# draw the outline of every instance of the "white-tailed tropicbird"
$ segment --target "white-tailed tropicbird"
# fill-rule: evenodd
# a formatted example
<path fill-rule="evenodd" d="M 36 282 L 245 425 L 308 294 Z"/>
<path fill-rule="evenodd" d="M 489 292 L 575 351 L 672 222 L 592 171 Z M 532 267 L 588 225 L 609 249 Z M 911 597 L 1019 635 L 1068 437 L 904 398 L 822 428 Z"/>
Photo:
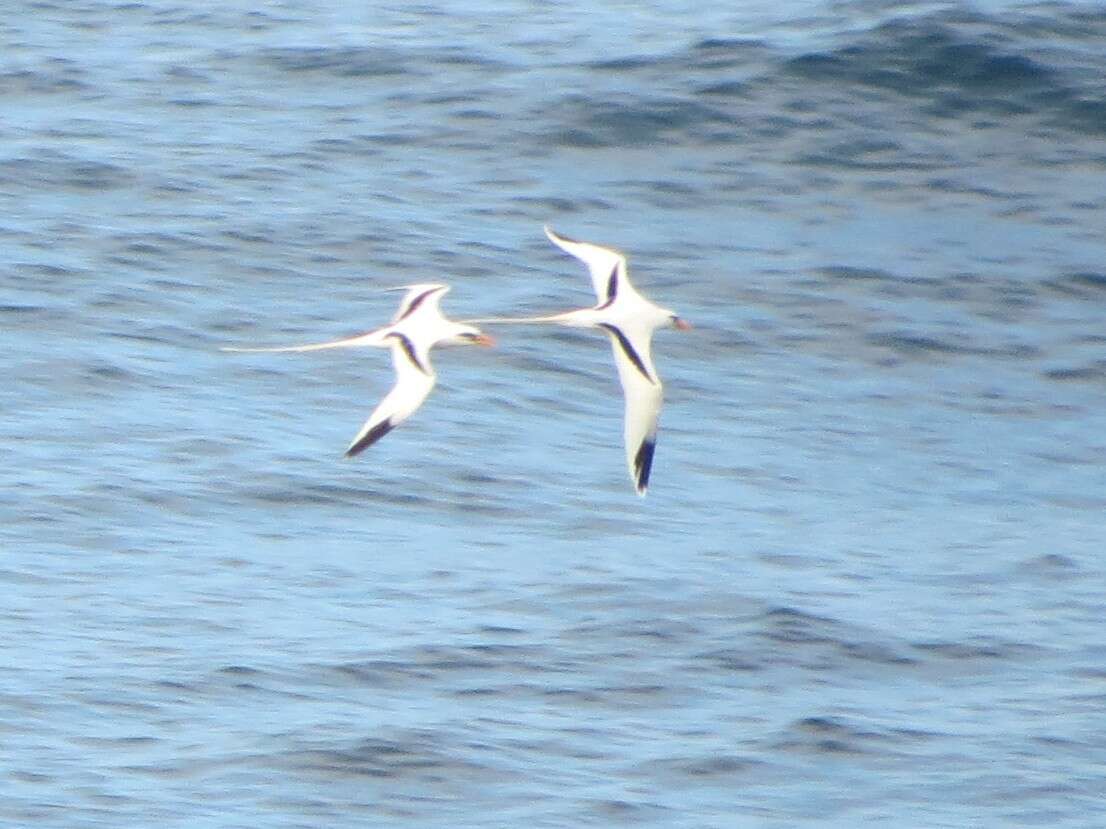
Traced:
<path fill-rule="evenodd" d="M 546 316 L 522 318 L 493 318 L 466 321 L 472 323 L 553 323 L 566 326 L 600 328 L 609 335 L 625 400 L 624 437 L 629 472 L 639 495 L 646 494 L 657 438 L 658 421 L 664 390 L 651 357 L 652 332 L 661 327 L 672 327 L 683 330 L 691 329 L 691 325 L 671 311 L 654 304 L 639 294 L 629 280 L 626 255 L 614 249 L 561 236 L 547 226 L 543 229 L 549 239 L 564 251 L 582 261 L 588 268 L 598 300 L 597 306 Z"/>
<path fill-rule="evenodd" d="M 429 358 L 431 348 L 440 344 L 472 344 L 491 346 L 495 341 L 472 325 L 451 321 L 438 309 L 441 298 L 450 290 L 449 286 L 437 284 L 418 284 L 404 287 L 406 291 L 395 316 L 390 324 L 361 335 L 325 343 L 271 348 L 222 348 L 226 352 L 302 352 L 345 347 L 369 346 L 390 348 L 397 379 L 395 384 L 368 418 L 345 452 L 347 458 L 356 455 L 377 441 L 406 419 L 419 408 L 435 385 L 436 375 Z"/>

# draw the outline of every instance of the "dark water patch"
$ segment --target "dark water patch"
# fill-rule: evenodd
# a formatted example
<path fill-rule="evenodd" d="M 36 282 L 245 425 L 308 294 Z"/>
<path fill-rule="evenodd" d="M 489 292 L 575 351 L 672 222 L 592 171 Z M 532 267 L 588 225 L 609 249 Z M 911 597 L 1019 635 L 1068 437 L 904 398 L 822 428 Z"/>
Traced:
<path fill-rule="evenodd" d="M 123 251 L 129 254 L 153 256 L 162 256 L 165 252 L 164 248 L 149 241 L 132 241 L 124 244 Z"/>
<path fill-rule="evenodd" d="M 1074 132 L 1097 136 L 1106 135 L 1106 101 L 1101 98 L 1102 93 L 1100 86 L 1098 90 L 1089 90 L 1085 92 L 1076 92 L 1057 96 L 1062 100 L 1068 97 L 1047 122 L 1051 125 L 1068 129 Z"/>
<path fill-rule="evenodd" d="M 587 802 L 581 820 L 588 824 L 592 819 L 602 821 L 604 826 L 613 823 L 635 825 L 644 822 L 649 822 L 672 818 L 672 810 L 659 804 L 623 799 L 600 799 Z"/>
<path fill-rule="evenodd" d="M 68 62 L 57 60 L 54 66 L 38 70 L 22 69 L 0 72 L 0 98 L 7 96 L 49 95 L 87 91 L 90 87 L 84 79 L 85 73 Z"/>
<path fill-rule="evenodd" d="M 34 572 L 19 570 L 0 569 L 0 583 L 5 583 L 13 585 L 43 585 L 53 583 L 55 579 L 46 577 Z"/>
<path fill-rule="evenodd" d="M 633 76 L 636 72 L 646 77 L 661 74 L 668 76 L 695 77 L 705 73 L 742 68 L 751 69 L 759 65 L 770 52 L 766 42 L 757 39 L 727 38 L 709 38 L 698 41 L 690 47 L 659 55 L 631 55 L 594 61 L 585 64 L 589 70 L 599 73 L 610 73 L 622 76 Z"/>
<path fill-rule="evenodd" d="M 110 331 L 104 333 L 106 337 L 143 344 L 160 344 L 164 345 L 173 342 L 172 338 L 167 338 L 164 334 L 164 328 L 161 333 L 155 333 L 155 329 L 145 330 Z M 113 308 L 124 308 L 129 307 L 130 303 L 123 301 L 98 301 L 94 303 L 89 303 L 96 307 Z"/>
<path fill-rule="evenodd" d="M 836 755 L 865 754 L 865 749 L 857 733 L 841 722 L 824 717 L 808 717 L 792 724 L 776 742 L 775 747 L 784 749 L 784 751 L 818 755 Z"/>
<path fill-rule="evenodd" d="M 788 71 L 809 81 L 874 87 L 905 95 L 926 96 L 946 94 L 949 89 L 997 93 L 1039 89 L 1051 81 L 1054 73 L 1050 69 L 1023 55 L 1001 51 L 985 38 L 974 39 L 954 20 L 938 14 L 930 17 L 889 22 L 859 36 L 857 41 L 830 52 L 806 54 L 789 60 L 786 65 Z M 978 95 L 971 99 L 980 107 L 988 100 Z"/>
<path fill-rule="evenodd" d="M 723 81 L 706 85 L 699 88 L 698 93 L 702 95 L 723 98 L 743 98 L 751 96 L 750 85 L 745 81 Z"/>
<path fill-rule="evenodd" d="M 984 186 L 974 182 L 963 181 L 951 178 L 933 178 L 926 181 L 924 185 L 931 189 L 944 193 L 952 193 L 976 196 L 988 200 L 999 200 L 1013 197 L 1013 194 L 1008 194 L 993 188 Z"/>
<path fill-rule="evenodd" d="M 238 228 L 231 228 L 233 229 L 221 231 L 219 235 L 224 239 L 228 239 L 233 242 L 245 242 L 248 244 L 263 244 L 267 245 L 271 244 L 275 241 L 276 235 L 272 228 L 249 230 L 245 230 Z"/>
<path fill-rule="evenodd" d="M 1045 288 L 1063 295 L 1100 301 L 1106 291 L 1106 272 L 1096 271 L 1074 271 L 1046 280 L 1042 283 Z"/>
<path fill-rule="evenodd" d="M 500 115 L 492 110 L 470 107 L 455 110 L 450 114 L 453 118 L 465 121 L 486 121 L 491 122 L 499 119 Z"/>
<path fill-rule="evenodd" d="M 884 757 L 903 751 L 941 736 L 934 732 L 909 728 L 877 728 L 869 725 L 861 726 L 845 718 L 825 716 L 812 716 L 793 721 L 774 741 L 774 747 L 784 751 L 804 754 L 834 756 L 865 755 Z"/>
<path fill-rule="evenodd" d="M 515 696 L 515 691 L 511 689 L 496 688 L 490 687 L 466 687 L 452 691 L 450 695 L 457 698 L 485 698 Z"/>
<path fill-rule="evenodd" d="M 723 649 L 702 654 L 704 659 L 720 668 L 732 671 L 756 671 L 780 664 L 791 664 L 818 670 L 838 670 L 849 664 L 902 667 L 914 664 L 917 660 L 894 642 L 882 642 L 873 638 L 873 634 L 834 620 L 809 614 L 792 608 L 784 607 L 772 609 L 753 619 L 752 637 L 770 642 L 770 655 L 757 644 L 747 648 Z"/>
<path fill-rule="evenodd" d="M 412 681 L 425 682 L 434 679 L 434 671 L 410 660 L 387 658 L 381 658 L 325 667 L 322 670 L 342 682 L 367 687 L 392 687 Z"/>
<path fill-rule="evenodd" d="M 1101 682 L 1106 681 L 1106 666 L 1084 667 L 1071 668 L 1069 673 L 1073 676 L 1083 679 Z"/>
<path fill-rule="evenodd" d="M 892 281 L 896 278 L 886 270 L 875 268 L 867 268 L 844 265 L 832 265 L 817 269 L 816 273 L 827 278 L 840 281 Z"/>
<path fill-rule="evenodd" d="M 83 271 L 77 269 L 48 263 L 22 261 L 13 263 L 12 267 L 21 273 L 46 277 L 68 279 L 78 277 Z"/>
<path fill-rule="evenodd" d="M 98 360 L 82 366 L 82 377 L 99 385 L 104 383 L 121 384 L 127 382 L 137 384 L 143 379 L 119 365 L 102 360 Z"/>
<path fill-rule="evenodd" d="M 651 57 L 626 57 L 596 61 L 587 64 L 588 68 L 598 71 L 608 71 L 621 73 L 643 68 L 655 68 L 658 63 L 658 58 L 650 56 Z"/>
<path fill-rule="evenodd" d="M 635 639 L 665 643 L 670 646 L 680 642 L 692 641 L 703 633 L 702 628 L 689 620 L 667 616 L 650 616 L 621 622 L 613 622 L 606 620 L 600 625 L 585 624 L 574 627 L 571 631 L 573 635 L 606 635 L 618 639 Z"/>
<path fill-rule="evenodd" d="M 929 171 L 947 166 L 947 160 L 940 157 L 926 159 L 906 155 L 902 146 L 896 142 L 883 139 L 852 139 L 822 146 L 816 151 L 803 152 L 796 156 L 796 162 L 807 166 L 870 171 Z"/>
<path fill-rule="evenodd" d="M 44 773 L 21 770 L 11 770 L 7 775 L 12 781 L 38 785 L 45 784 L 52 784 L 57 780 L 54 776 Z"/>
<path fill-rule="evenodd" d="M 1058 367 L 1043 371 L 1042 376 L 1048 380 L 1069 383 L 1089 383 L 1098 384 L 1106 379 L 1106 360 L 1100 360 L 1089 364 L 1081 366 Z"/>
<path fill-rule="evenodd" d="M 808 717 L 793 722 L 775 741 L 775 747 L 789 752 L 827 756 L 864 754 L 868 752 L 865 742 L 866 734 L 848 724 L 844 720 L 826 717 Z"/>
<path fill-rule="evenodd" d="M 865 662 L 869 662 L 903 666 L 915 664 L 917 660 L 904 655 L 892 647 L 880 643 L 844 641 L 839 645 L 840 652 L 847 657 Z"/>
<path fill-rule="evenodd" d="M 120 696 L 110 697 L 96 697 L 82 696 L 81 700 L 83 704 L 95 709 L 102 709 L 106 712 L 124 712 L 128 715 L 157 715 L 161 710 L 160 702 L 147 702 L 134 699 L 127 699 Z"/>
<path fill-rule="evenodd" d="M 506 498 L 492 499 L 485 493 L 475 494 L 454 492 L 451 496 L 453 501 L 448 508 L 449 512 L 483 517 L 489 519 L 510 519 L 528 515 L 532 512 L 531 508 Z"/>
<path fill-rule="evenodd" d="M 434 51 L 425 57 L 430 62 L 445 67 L 469 67 L 485 69 L 506 69 L 511 68 L 510 64 L 457 47 L 448 47 Z"/>
<path fill-rule="evenodd" d="M 38 316 L 50 313 L 52 311 L 44 306 L 18 304 L 0 304 L 0 315 L 24 318 L 34 316 Z"/>
<path fill-rule="evenodd" d="M 981 640 L 964 642 L 923 642 L 911 643 L 910 648 L 928 657 L 937 657 L 948 660 L 979 662 L 989 662 L 1020 659 L 1039 655 L 1042 650 L 1032 645 L 1021 643 Z"/>
<path fill-rule="evenodd" d="M 482 625 L 477 628 L 477 632 L 483 634 L 499 636 L 507 635 L 511 636 L 527 634 L 526 630 L 520 628 L 488 624 L 490 625 Z"/>
<path fill-rule="evenodd" d="M 362 135 L 345 138 L 331 138 L 319 139 L 310 143 L 310 150 L 316 155 L 322 157 L 344 157 L 361 158 L 380 155 L 393 140 L 377 135 Z"/>
<path fill-rule="evenodd" d="M 18 157 L 0 161 L 0 182 L 24 186 L 36 189 L 51 188 L 96 191 L 110 190 L 131 186 L 134 182 L 134 175 L 118 165 L 95 160 L 79 159 L 60 153 L 49 153 L 45 152 L 36 157 Z"/>
<path fill-rule="evenodd" d="M 162 73 L 165 78 L 176 81 L 192 83 L 200 82 L 207 83 L 211 81 L 211 75 L 193 66 L 187 66 L 179 64 L 175 64 L 165 68 Z"/>
<path fill-rule="evenodd" d="M 610 209 L 613 205 L 608 201 L 596 197 L 590 198 L 570 199 L 555 195 L 535 196 L 518 195 L 510 197 L 510 203 L 523 206 L 526 210 L 518 214 L 523 217 L 529 218 L 535 214 L 539 216 L 546 217 L 551 215 L 576 213 L 588 210 L 594 210 L 598 211 Z"/>
<path fill-rule="evenodd" d="M 179 97 L 168 99 L 167 103 L 172 106 L 187 109 L 198 109 L 219 106 L 219 102 L 214 99 L 207 99 L 192 97 L 187 98 Z"/>
<path fill-rule="evenodd" d="M 1101 57 L 1094 68 L 1065 65 L 1063 42 L 1081 38 L 1072 9 L 1057 7 L 1055 16 L 1071 25 L 1058 27 L 1065 32 L 1045 49 L 1029 32 L 1035 25 L 1024 11 L 1006 11 L 994 17 L 957 8 L 892 20 L 849 38 L 832 49 L 785 58 L 781 65 L 782 77 L 800 80 L 809 93 L 810 85 L 833 90 L 838 101 L 844 94 L 866 90 L 913 99 L 924 114 L 950 119 L 986 114 L 994 118 L 976 123 L 979 128 L 1004 128 L 1009 118 L 1041 118 L 1048 125 L 1090 135 L 1106 133 L 1106 103 L 1099 85 L 1090 80 L 1103 71 Z M 770 88 L 775 78 L 770 73 L 757 79 L 758 86 Z M 1072 53 L 1085 52 L 1073 44 Z"/>
<path fill-rule="evenodd" d="M 768 610 L 759 619 L 761 631 L 760 635 L 769 640 L 783 644 L 822 644 L 838 641 L 834 632 L 838 626 L 833 620 L 824 617 L 820 617 L 787 607 L 779 607 Z"/>
<path fill-rule="evenodd" d="M 455 647 L 427 645 L 372 659 L 362 660 L 324 668 L 324 672 L 346 682 L 373 687 L 393 687 L 414 682 L 421 683 L 471 677 L 471 675 L 517 678 L 521 674 L 546 673 L 559 671 L 543 648 L 527 645 L 479 644 Z"/>
<path fill-rule="evenodd" d="M 748 38 L 723 38 L 716 37 L 703 39 L 694 44 L 689 53 L 688 60 L 696 69 L 724 69 L 739 65 L 745 65 L 761 59 L 768 53 L 768 47 L 764 40 Z"/>
<path fill-rule="evenodd" d="M 158 690 L 159 694 L 167 694 L 174 695 L 178 698 L 186 695 L 190 696 L 200 693 L 200 686 L 197 684 L 175 680 L 157 680 L 151 684 Z"/>
<path fill-rule="evenodd" d="M 108 190 L 126 186 L 133 182 L 133 174 L 116 165 L 97 161 L 71 161 L 57 168 L 55 172 L 59 177 L 60 183 L 73 188 L 95 190 Z"/>
<path fill-rule="evenodd" d="M 346 77 L 384 77 L 408 74 L 410 70 L 404 57 L 396 50 L 368 47 L 286 47 L 282 48 L 267 48 L 260 51 L 259 56 L 261 61 L 282 72 L 295 73 L 315 73 Z"/>
<path fill-rule="evenodd" d="M 244 489 L 243 495 L 263 503 L 276 504 L 322 504 L 326 505 L 340 503 L 351 505 L 380 502 L 404 506 L 431 506 L 435 504 L 431 498 L 397 490 L 353 487 L 336 484 L 308 484 L 298 481 L 286 487 L 271 486 L 262 488 L 256 487 Z"/>
<path fill-rule="evenodd" d="M 564 701 L 573 705 L 599 705 L 603 699 L 602 695 L 596 690 L 571 687 L 546 686 L 540 690 L 540 694 L 545 698 L 553 702 L 559 702 Z"/>
<path fill-rule="evenodd" d="M 361 79 L 405 77 L 414 78 L 426 76 L 435 71 L 446 71 L 467 68 L 487 70 L 508 68 L 506 64 L 459 47 L 449 46 L 443 48 L 402 50 L 393 48 L 362 46 L 301 46 L 297 47 L 271 47 L 258 50 L 255 58 L 263 64 L 283 73 L 302 75 L 327 75 L 332 77 Z"/>
<path fill-rule="evenodd" d="M 544 681 L 539 685 L 514 685 L 508 689 L 511 696 L 517 696 L 524 691 L 550 707 L 567 712 L 584 708 L 624 713 L 631 710 L 664 709 L 688 704 L 689 700 L 696 696 L 697 689 L 683 683 L 615 683 L 591 685 L 586 680 L 577 684 L 556 684 Z"/>
<path fill-rule="evenodd" d="M 161 742 L 159 738 L 139 735 L 131 735 L 129 736 L 106 737 L 82 736 L 75 738 L 74 741 L 87 747 L 112 750 L 120 749 L 124 750 L 137 747 L 145 747 L 155 745 Z"/>
<path fill-rule="evenodd" d="M 757 649 L 737 647 L 707 651 L 696 656 L 691 669 L 712 674 L 716 671 L 735 672 L 752 672 L 764 670 L 770 660 L 762 659 L 763 653 Z"/>
<path fill-rule="evenodd" d="M 727 754 L 715 755 L 666 762 L 667 773 L 675 773 L 695 781 L 713 780 L 721 778 L 728 780 L 744 775 L 763 766 L 764 762 L 753 758 Z"/>
<path fill-rule="evenodd" d="M 608 101 L 571 95 L 544 115 L 563 125 L 546 138 L 561 146 L 579 148 L 642 147 L 660 145 L 680 145 L 691 139 L 703 139 L 709 136 L 713 127 L 735 124 L 735 119 L 719 109 L 692 101 L 673 99 L 649 98 L 621 101 Z"/>
<path fill-rule="evenodd" d="M 865 339 L 871 345 L 881 348 L 886 348 L 907 356 L 927 356 L 947 354 L 962 354 L 977 353 L 978 349 L 955 343 L 932 336 L 902 332 L 869 333 Z"/>
<path fill-rule="evenodd" d="M 1015 573 L 1021 577 L 1051 581 L 1066 581 L 1077 578 L 1083 573 L 1077 561 L 1070 557 L 1059 553 L 1049 553 L 1027 559 L 1018 564 Z"/>
<path fill-rule="evenodd" d="M 462 745 L 451 745 L 439 732 L 411 730 L 394 732 L 394 736 L 376 736 L 334 746 L 313 746 L 294 749 L 284 753 L 283 760 L 296 769 L 331 777 L 355 777 L 387 779 L 397 781 L 418 781 L 429 784 L 468 782 L 489 778 L 498 773 L 492 766 L 469 758 L 473 752 Z"/>

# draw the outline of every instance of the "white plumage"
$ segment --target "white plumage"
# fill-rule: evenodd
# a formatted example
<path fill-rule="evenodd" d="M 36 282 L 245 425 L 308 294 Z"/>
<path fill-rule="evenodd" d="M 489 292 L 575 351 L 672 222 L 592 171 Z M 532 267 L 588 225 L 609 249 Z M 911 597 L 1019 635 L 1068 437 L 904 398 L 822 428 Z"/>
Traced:
<path fill-rule="evenodd" d="M 439 306 L 442 297 L 450 290 L 448 286 L 437 284 L 419 284 L 404 287 L 406 292 L 394 317 L 390 324 L 362 335 L 324 343 L 270 348 L 223 348 L 227 352 L 304 352 L 335 348 L 367 346 L 390 348 L 396 376 L 396 383 L 371 414 L 346 450 L 346 457 L 354 456 L 373 444 L 406 419 L 420 407 L 436 384 L 436 375 L 430 360 L 430 350 L 438 344 L 463 344 L 492 345 L 494 341 L 474 326 L 449 320 L 441 312 Z"/>

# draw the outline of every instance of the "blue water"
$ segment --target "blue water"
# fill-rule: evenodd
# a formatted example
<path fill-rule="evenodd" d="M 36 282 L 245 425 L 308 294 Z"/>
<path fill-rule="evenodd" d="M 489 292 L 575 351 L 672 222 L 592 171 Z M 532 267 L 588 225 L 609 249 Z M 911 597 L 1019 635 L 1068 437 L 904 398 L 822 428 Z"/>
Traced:
<path fill-rule="evenodd" d="M 7 454 L 0 497 L 0 825 L 65 827 L 660 826 L 1103 826 L 1106 814 L 1106 665 L 1103 546 L 1106 509 L 1106 195 L 1106 18 L 1097 4 L 812 2 L 720 4 L 434 3 L 350 8 L 346 2 L 184 4 L 38 2 L 0 22 L 1 435 Z M 620 396 L 607 342 L 586 332 L 500 328 L 498 349 L 436 352 L 440 384 L 418 415 L 354 461 L 340 455 L 393 378 L 383 351 L 226 355 L 220 345 L 308 343 L 369 329 L 391 318 L 396 297 L 377 288 L 442 279 L 454 287 L 443 308 L 456 317 L 559 311 L 593 301 L 585 271 L 544 240 L 541 224 L 628 250 L 637 286 L 697 328 L 658 332 L 654 351 L 667 393 L 650 495 L 639 500 L 624 469 Z"/>

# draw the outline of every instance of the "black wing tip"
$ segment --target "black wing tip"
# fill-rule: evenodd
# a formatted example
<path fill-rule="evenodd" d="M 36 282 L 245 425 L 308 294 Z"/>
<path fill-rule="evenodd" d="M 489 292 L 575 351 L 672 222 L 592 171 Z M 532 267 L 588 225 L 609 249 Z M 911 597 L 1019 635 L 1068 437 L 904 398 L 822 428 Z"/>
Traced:
<path fill-rule="evenodd" d="M 634 460 L 635 486 L 639 495 L 644 496 L 647 491 L 656 444 L 655 438 L 643 441 L 636 454 Z"/>
<path fill-rule="evenodd" d="M 345 457 L 349 458 L 355 456 L 376 442 L 387 434 L 394 428 L 394 424 L 389 420 L 386 419 L 373 427 L 363 436 L 352 444 L 345 452 Z"/>

